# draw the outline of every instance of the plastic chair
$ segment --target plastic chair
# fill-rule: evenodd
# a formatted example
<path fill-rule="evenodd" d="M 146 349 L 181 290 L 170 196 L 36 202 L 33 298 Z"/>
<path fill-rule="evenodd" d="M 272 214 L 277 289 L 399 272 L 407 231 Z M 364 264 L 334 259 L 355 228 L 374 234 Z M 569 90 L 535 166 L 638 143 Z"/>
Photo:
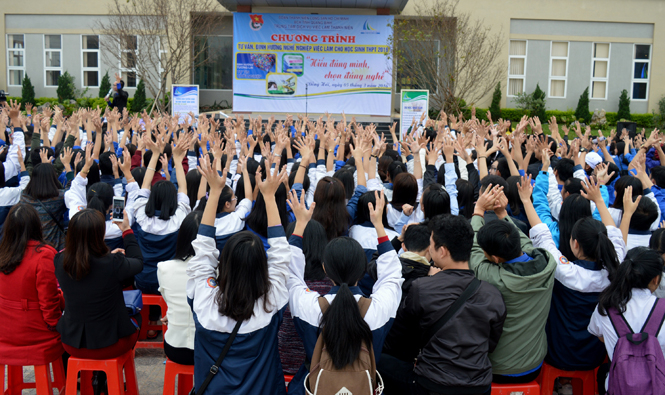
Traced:
<path fill-rule="evenodd" d="M 2 390 L 0 394 L 7 395 L 21 395 L 23 389 L 36 389 L 37 395 L 53 395 L 53 388 L 57 388 L 59 394 L 63 394 L 65 389 L 65 373 L 62 358 L 59 357 L 49 364 L 43 365 L 34 365 L 35 382 L 25 382 L 23 376 L 23 366 L 8 365 L 0 365 L 0 385 Z M 5 388 L 5 366 L 7 367 L 7 388 Z M 51 366 L 53 370 L 53 376 L 51 373 Z"/>
<path fill-rule="evenodd" d="M 540 395 L 541 391 L 540 386 L 537 381 L 532 381 L 532 382 L 520 384 L 498 384 L 492 383 L 491 395 Z M 550 395 L 553 393 L 550 391 Z"/>
<path fill-rule="evenodd" d="M 288 393 L 288 391 L 289 383 L 293 380 L 294 376 L 295 375 L 286 375 L 285 373 L 284 377 L 285 385 Z"/>
<path fill-rule="evenodd" d="M 597 380 L 595 370 L 583 371 L 566 371 L 557 369 L 546 363 L 543 363 L 541 378 L 541 395 L 551 395 L 553 392 L 555 378 L 559 377 L 572 378 L 573 391 L 575 395 L 594 395 L 596 392 L 596 384 Z"/>
<path fill-rule="evenodd" d="M 175 395 L 176 385 L 176 377 L 178 377 L 177 394 L 180 395 L 187 395 L 193 387 L 194 365 L 184 365 L 178 364 L 168 359 L 167 358 L 165 369 L 163 395 Z"/>
<path fill-rule="evenodd" d="M 139 334 L 139 340 L 136 345 L 136 348 L 163 348 L 163 342 L 154 340 L 146 340 L 148 330 L 162 331 L 164 335 L 168 327 L 165 325 L 149 325 L 149 306 L 153 305 L 157 305 L 161 307 L 162 316 L 166 316 L 167 307 L 166 303 L 161 295 L 142 294 L 143 305 L 143 309 L 141 310 L 142 322 L 141 328 Z"/>
<path fill-rule="evenodd" d="M 93 371 L 104 371 L 107 376 L 108 395 L 138 395 L 138 385 L 134 360 L 134 350 L 130 350 L 117 358 L 102 360 L 85 359 L 70 357 L 68 362 L 66 395 L 77 395 L 77 377 L 80 371 L 80 389 L 81 395 L 93 395 L 92 380 L 92 375 Z M 125 374 L 126 382 L 123 378 L 123 369 Z"/>

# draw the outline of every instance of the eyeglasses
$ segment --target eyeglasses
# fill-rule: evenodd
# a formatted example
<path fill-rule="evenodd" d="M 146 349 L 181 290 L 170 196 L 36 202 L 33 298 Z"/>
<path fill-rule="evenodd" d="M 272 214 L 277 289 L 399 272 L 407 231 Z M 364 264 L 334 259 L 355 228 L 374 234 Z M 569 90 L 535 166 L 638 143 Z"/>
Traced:
<path fill-rule="evenodd" d="M 238 198 L 234 196 L 231 200 L 232 201 L 236 201 L 237 199 Z"/>

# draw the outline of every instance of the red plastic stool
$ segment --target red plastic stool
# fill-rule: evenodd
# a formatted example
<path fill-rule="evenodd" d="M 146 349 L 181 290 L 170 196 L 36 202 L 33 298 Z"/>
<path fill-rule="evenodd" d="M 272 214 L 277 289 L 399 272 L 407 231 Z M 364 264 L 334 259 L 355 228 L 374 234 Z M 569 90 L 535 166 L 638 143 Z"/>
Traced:
<path fill-rule="evenodd" d="M 177 394 L 180 395 L 187 395 L 193 387 L 194 365 L 181 365 L 167 359 L 165 369 L 163 395 L 175 395 L 176 385 L 176 377 L 178 377 Z"/>
<path fill-rule="evenodd" d="M 168 327 L 165 325 L 149 325 L 149 306 L 153 305 L 157 305 L 161 307 L 162 316 L 165 316 L 167 311 L 167 305 L 161 295 L 156 295 L 142 294 L 143 308 L 141 311 L 142 323 L 139 334 L 139 340 L 136 345 L 136 348 L 163 348 L 163 341 L 146 340 L 148 330 L 162 331 L 164 335 Z"/>
<path fill-rule="evenodd" d="M 553 392 L 555 378 L 559 377 L 572 378 L 573 391 L 575 395 L 581 394 L 584 395 L 594 395 L 596 392 L 596 384 L 597 380 L 595 370 L 583 371 L 566 371 L 557 369 L 546 363 L 543 363 L 541 378 L 541 395 L 551 395 Z"/>
<path fill-rule="evenodd" d="M 80 389 L 81 395 L 89 395 L 93 394 L 92 381 L 92 375 L 93 371 L 104 371 L 107 376 L 108 395 L 138 395 L 138 385 L 134 360 L 134 350 L 130 350 L 117 358 L 103 360 L 83 359 L 72 357 L 69 358 L 67 376 L 66 395 L 77 395 L 77 378 L 80 371 Z M 123 379 L 123 371 L 124 369 L 125 379 Z"/>
<path fill-rule="evenodd" d="M 284 378 L 286 388 L 287 386 L 287 390 L 288 392 L 288 387 L 290 382 L 293 380 L 294 376 L 295 375 L 286 375 L 285 373 Z"/>
<path fill-rule="evenodd" d="M 59 394 L 63 394 L 65 387 L 65 373 L 62 358 L 58 357 L 55 361 L 45 365 L 34 365 L 35 382 L 24 382 L 23 373 L 23 366 L 5 365 L 0 365 L 0 387 L 2 390 L 0 394 L 7 395 L 21 395 L 23 389 L 35 389 L 38 395 L 53 395 L 53 388 L 57 388 Z M 7 382 L 8 384 L 5 389 L 5 366 L 7 366 Z M 53 376 L 51 373 L 51 366 L 53 370 Z"/>
<path fill-rule="evenodd" d="M 532 382 L 520 384 L 498 384 L 492 383 L 491 395 L 540 395 L 541 391 L 540 386 L 537 381 L 532 381 Z M 553 393 L 550 391 L 550 395 Z"/>

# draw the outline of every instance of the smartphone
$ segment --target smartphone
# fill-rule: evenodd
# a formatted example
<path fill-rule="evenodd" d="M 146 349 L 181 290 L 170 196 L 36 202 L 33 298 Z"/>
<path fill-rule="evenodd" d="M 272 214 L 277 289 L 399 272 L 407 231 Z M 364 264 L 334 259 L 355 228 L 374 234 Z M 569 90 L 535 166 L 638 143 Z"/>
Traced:
<path fill-rule="evenodd" d="M 115 222 L 123 222 L 124 218 L 124 215 L 125 201 L 123 197 L 115 197 L 114 195 L 113 199 L 112 216 L 112 221 Z"/>

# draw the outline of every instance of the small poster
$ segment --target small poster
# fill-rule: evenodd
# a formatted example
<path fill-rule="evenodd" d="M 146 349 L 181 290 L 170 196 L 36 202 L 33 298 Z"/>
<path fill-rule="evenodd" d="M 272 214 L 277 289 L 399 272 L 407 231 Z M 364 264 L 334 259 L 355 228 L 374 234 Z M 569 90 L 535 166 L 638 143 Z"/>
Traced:
<path fill-rule="evenodd" d="M 180 116 L 180 122 L 184 122 L 190 112 L 194 113 L 198 118 L 199 112 L 199 85 L 172 85 L 171 92 L 171 96 L 172 114 Z"/>
<path fill-rule="evenodd" d="M 418 122 L 424 111 L 427 117 L 429 98 L 429 90 L 417 90 L 401 89 L 401 98 L 400 113 L 401 117 L 400 122 L 400 139 L 403 139 L 406 134 L 408 129 L 411 125 L 414 118 Z"/>

